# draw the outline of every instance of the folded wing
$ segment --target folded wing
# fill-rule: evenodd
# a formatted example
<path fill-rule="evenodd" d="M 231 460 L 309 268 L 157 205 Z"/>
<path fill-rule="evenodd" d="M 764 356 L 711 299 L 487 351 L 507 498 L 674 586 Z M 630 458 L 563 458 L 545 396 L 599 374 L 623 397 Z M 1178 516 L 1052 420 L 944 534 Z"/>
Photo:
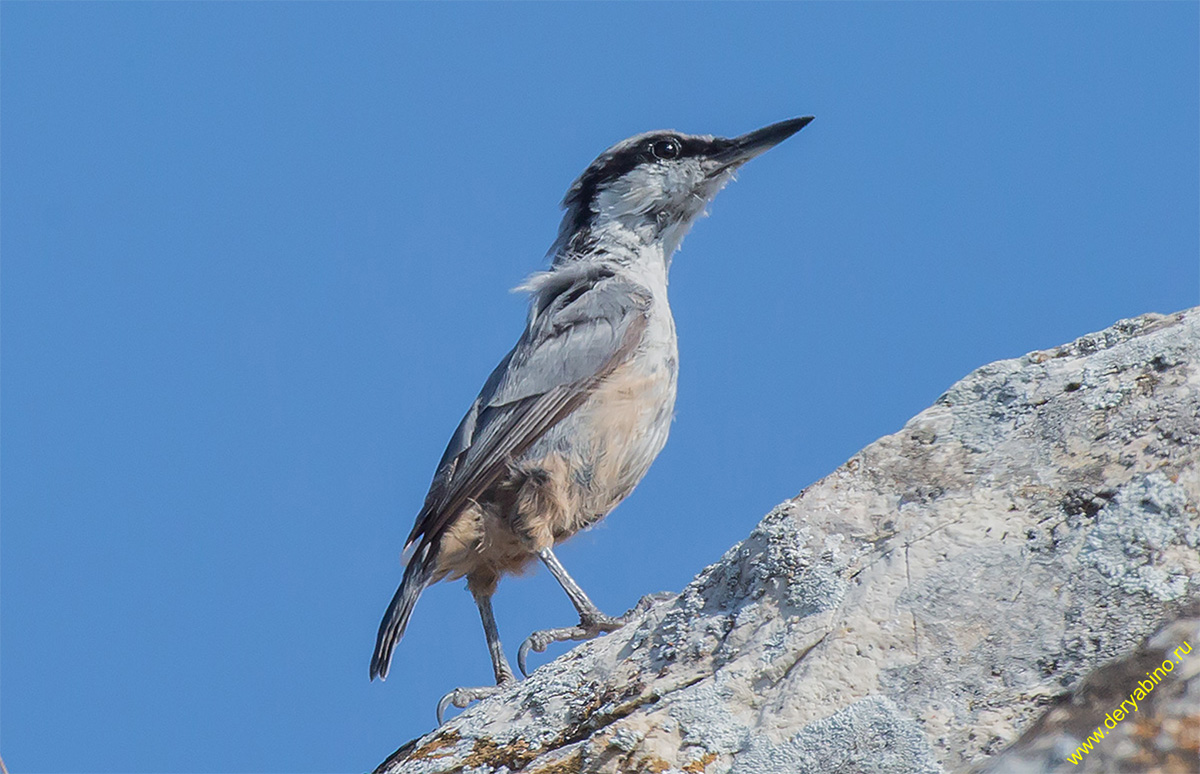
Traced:
<path fill-rule="evenodd" d="M 602 266 L 544 276 L 527 329 L 515 347 L 497 367 L 457 429 L 437 469 L 431 488 L 406 544 L 435 542 L 468 503 L 476 500 L 506 472 L 508 466 L 548 430 L 581 405 L 600 382 L 634 352 L 645 329 L 651 300 L 649 291 Z"/>

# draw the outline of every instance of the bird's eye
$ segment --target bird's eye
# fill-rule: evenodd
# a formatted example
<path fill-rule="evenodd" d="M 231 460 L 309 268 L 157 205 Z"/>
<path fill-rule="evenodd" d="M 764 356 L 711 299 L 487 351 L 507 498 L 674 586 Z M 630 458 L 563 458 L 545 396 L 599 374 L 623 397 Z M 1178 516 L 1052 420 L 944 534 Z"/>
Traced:
<path fill-rule="evenodd" d="M 673 138 L 654 141 L 650 146 L 651 153 L 658 159 L 663 160 L 669 160 L 677 158 L 679 156 L 681 149 L 679 142 Z"/>

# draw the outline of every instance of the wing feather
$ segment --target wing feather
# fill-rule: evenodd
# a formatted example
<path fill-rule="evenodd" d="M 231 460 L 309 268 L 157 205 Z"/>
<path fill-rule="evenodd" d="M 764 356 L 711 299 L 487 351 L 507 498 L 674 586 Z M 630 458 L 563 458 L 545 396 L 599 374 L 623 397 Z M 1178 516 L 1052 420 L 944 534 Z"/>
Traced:
<path fill-rule="evenodd" d="M 434 542 L 461 511 L 504 475 L 510 464 L 551 428 L 581 405 L 598 384 L 634 352 L 646 327 L 651 298 L 649 290 L 617 275 L 611 269 L 601 267 L 591 272 L 573 272 L 566 283 L 547 282 L 535 298 L 526 333 L 492 373 L 449 443 L 407 542 Z"/>

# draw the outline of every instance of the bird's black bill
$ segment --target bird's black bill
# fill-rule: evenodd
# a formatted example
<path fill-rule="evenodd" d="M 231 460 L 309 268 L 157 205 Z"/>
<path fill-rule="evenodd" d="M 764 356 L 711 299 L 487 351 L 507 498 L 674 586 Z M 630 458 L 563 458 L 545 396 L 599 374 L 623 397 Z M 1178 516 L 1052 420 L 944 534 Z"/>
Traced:
<path fill-rule="evenodd" d="M 806 116 L 782 121 L 729 140 L 730 146 L 714 157 L 728 165 L 743 163 L 773 147 L 802 129 L 813 120 L 814 116 Z"/>

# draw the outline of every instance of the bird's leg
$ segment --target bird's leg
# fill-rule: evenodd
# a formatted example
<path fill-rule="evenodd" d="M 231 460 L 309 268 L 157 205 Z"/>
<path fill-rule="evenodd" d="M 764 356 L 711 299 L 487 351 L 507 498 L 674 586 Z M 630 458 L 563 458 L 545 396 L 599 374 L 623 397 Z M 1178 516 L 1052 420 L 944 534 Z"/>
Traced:
<path fill-rule="evenodd" d="M 515 676 L 505 656 L 493 612 L 490 595 L 475 594 L 475 599 L 479 609 L 492 662 L 497 685 L 502 685 L 515 681 Z"/>
<path fill-rule="evenodd" d="M 491 598 L 494 582 L 490 588 L 480 589 L 469 583 L 469 587 L 474 597 L 479 610 L 488 645 L 496 680 L 496 686 L 469 688 L 458 688 L 442 697 L 437 706 L 437 717 L 439 727 L 443 722 L 445 711 L 450 705 L 463 709 L 473 702 L 488 698 L 498 693 L 509 684 L 515 682 L 516 678 L 504 654 L 491 604 Z"/>
<path fill-rule="evenodd" d="M 550 548 L 543 548 L 537 554 L 564 590 L 579 614 L 582 627 L 591 624 L 614 624 L 608 631 L 620 627 L 621 622 L 602 613 L 578 584 L 569 574 Z"/>
<path fill-rule="evenodd" d="M 521 646 L 518 653 L 518 665 L 523 674 L 527 676 L 526 659 L 529 651 L 543 652 L 550 643 L 556 642 L 589 640 L 622 627 L 635 612 L 639 612 L 637 607 L 620 617 L 613 617 L 603 614 L 561 564 L 550 548 L 542 548 L 537 554 L 562 587 L 580 615 L 580 622 L 578 626 L 538 631 L 530 635 Z"/>

